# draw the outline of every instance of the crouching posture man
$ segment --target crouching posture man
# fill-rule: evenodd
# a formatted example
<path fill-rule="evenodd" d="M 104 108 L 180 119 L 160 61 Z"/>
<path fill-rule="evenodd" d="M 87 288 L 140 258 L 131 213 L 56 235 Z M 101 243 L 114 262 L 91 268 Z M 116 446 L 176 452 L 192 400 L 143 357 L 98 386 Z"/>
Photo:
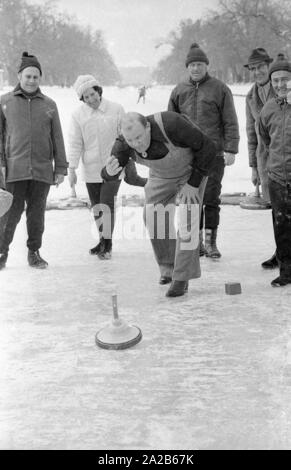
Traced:
<path fill-rule="evenodd" d="M 214 161 L 216 153 L 216 148 L 212 141 L 204 134 L 186 117 L 174 112 L 167 111 L 145 117 L 137 113 L 127 113 L 122 121 L 121 130 L 122 135 L 116 141 L 112 150 L 112 154 L 102 172 L 103 178 L 109 180 L 117 177 L 130 158 L 143 165 L 149 167 L 149 178 L 145 188 L 145 202 L 144 217 L 150 236 L 155 256 L 160 269 L 160 284 L 172 283 L 166 295 L 170 297 L 182 296 L 188 289 L 188 281 L 201 275 L 199 259 L 199 215 L 208 173 Z M 179 197 L 179 226 L 177 240 L 174 226 L 175 207 L 177 196 Z"/>

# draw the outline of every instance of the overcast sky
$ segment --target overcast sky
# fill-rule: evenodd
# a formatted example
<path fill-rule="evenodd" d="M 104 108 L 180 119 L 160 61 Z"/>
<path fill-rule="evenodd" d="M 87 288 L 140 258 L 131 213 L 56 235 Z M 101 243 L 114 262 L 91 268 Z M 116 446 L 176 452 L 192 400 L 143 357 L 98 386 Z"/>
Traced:
<path fill-rule="evenodd" d="M 195 20 L 204 16 L 208 10 L 217 7 L 218 0 L 56 0 L 58 8 L 76 16 L 80 24 L 91 24 L 94 28 L 103 30 L 108 49 L 117 65 L 124 66 L 131 64 L 140 63 L 145 65 L 154 66 L 158 61 L 169 49 L 164 46 L 155 48 L 159 38 L 166 37 L 171 30 L 176 29 L 182 19 L 191 18 Z"/>

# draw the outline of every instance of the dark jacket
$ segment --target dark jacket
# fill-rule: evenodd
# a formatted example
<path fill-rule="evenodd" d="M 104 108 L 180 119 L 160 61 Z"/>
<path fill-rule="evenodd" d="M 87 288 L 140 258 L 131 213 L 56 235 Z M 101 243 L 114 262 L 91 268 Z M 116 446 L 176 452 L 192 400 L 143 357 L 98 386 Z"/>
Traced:
<path fill-rule="evenodd" d="M 214 163 L 214 158 L 217 152 L 215 145 L 201 130 L 186 117 L 176 113 L 165 111 L 161 115 L 166 134 L 169 139 L 176 147 L 189 148 L 193 151 L 193 168 L 191 176 L 188 182 L 191 186 L 199 187 L 203 177 L 208 175 Z M 154 118 L 154 114 L 146 117 L 151 127 L 151 140 L 149 148 L 147 150 L 147 161 L 161 159 L 165 157 L 168 153 L 168 148 L 165 144 L 166 140 Z M 135 160 L 138 153 L 127 144 L 123 136 L 119 136 L 116 140 L 111 153 L 119 160 L 120 166 L 124 167 L 130 159 Z M 101 173 L 104 180 L 110 180 L 118 178 L 118 175 L 112 176 L 108 175 L 105 166 Z"/>
<path fill-rule="evenodd" d="M 42 94 L 40 90 L 34 95 L 28 98 L 18 85 L 13 91 L 1 96 L 0 123 L 0 158 L 6 169 L 6 182 L 26 180 L 39 180 L 53 185 L 54 179 L 54 174 L 67 174 L 67 163 L 60 121 L 56 103 L 48 97 Z"/>
<path fill-rule="evenodd" d="M 172 91 L 168 105 L 168 110 L 184 114 L 200 127 L 201 130 L 213 140 L 216 145 L 219 155 L 222 155 L 224 151 L 236 154 L 238 152 L 239 134 L 239 127 L 232 94 L 231 90 L 221 81 L 207 74 L 200 82 L 195 83 L 190 79 L 177 85 Z"/>
<path fill-rule="evenodd" d="M 268 152 L 267 165 L 268 174 L 271 179 L 281 184 L 291 183 L 291 105 L 286 103 L 286 101 L 279 98 L 271 98 L 264 106 L 261 112 L 259 120 L 259 133 L 265 143 Z"/>
<path fill-rule="evenodd" d="M 258 167 L 258 158 L 264 159 L 264 155 L 266 151 L 264 145 L 259 145 L 258 132 L 258 122 L 260 113 L 264 105 L 259 95 L 258 90 L 258 85 L 255 83 L 247 94 L 246 99 L 246 128 L 248 143 L 249 165 L 251 167 Z M 275 93 L 271 84 L 267 98 L 268 100 L 275 97 Z"/>

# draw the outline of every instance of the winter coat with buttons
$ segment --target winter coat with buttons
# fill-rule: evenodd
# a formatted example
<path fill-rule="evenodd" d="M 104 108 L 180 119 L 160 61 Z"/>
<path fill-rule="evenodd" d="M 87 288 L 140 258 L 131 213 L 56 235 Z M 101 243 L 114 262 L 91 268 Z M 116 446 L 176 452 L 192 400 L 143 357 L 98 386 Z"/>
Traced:
<path fill-rule="evenodd" d="M 111 155 L 111 150 L 116 139 L 120 132 L 121 126 L 121 120 L 125 113 L 123 107 L 119 104 L 103 98 L 97 110 L 93 109 L 84 102 L 77 108 L 73 112 L 70 125 L 68 139 L 68 159 L 70 168 L 77 169 L 81 159 L 84 180 L 88 183 L 99 183 L 103 182 L 101 171 L 106 162 L 107 158 Z M 127 184 L 144 187 L 148 179 L 139 176 L 134 162 L 130 160 L 120 178 L 124 178 L 124 180 Z"/>
<path fill-rule="evenodd" d="M 125 113 L 121 105 L 110 101 L 103 98 L 97 110 L 93 109 L 85 103 L 83 103 L 73 111 L 68 136 L 68 153 L 69 167 L 77 169 L 81 159 L 84 180 L 88 183 L 103 182 L 102 178 L 100 174 L 102 168 L 105 164 L 107 159 L 110 155 L 112 147 L 116 138 L 120 134 L 121 120 Z"/>
<path fill-rule="evenodd" d="M 1 163 L 6 169 L 6 182 L 11 182 L 25 180 L 35 180 L 53 184 L 55 174 L 67 175 L 67 165 L 63 137 L 56 103 L 40 91 L 28 98 L 19 85 L 13 91 L 1 96 L 0 123 L 0 155 Z"/>

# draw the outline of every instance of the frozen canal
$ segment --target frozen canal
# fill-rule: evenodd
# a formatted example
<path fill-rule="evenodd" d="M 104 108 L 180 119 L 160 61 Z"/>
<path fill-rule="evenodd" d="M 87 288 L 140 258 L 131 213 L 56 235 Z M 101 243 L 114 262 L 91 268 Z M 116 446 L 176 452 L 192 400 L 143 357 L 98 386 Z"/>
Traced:
<path fill-rule="evenodd" d="M 6 268 L 0 274 L 0 363 L 0 449 L 286 449 L 291 448 L 291 318 L 290 314 L 291 286 L 275 289 L 269 285 L 278 272 L 265 272 L 260 267 L 261 262 L 274 251 L 270 211 L 245 211 L 236 206 L 223 206 L 219 243 L 223 256 L 218 262 L 202 258 L 202 279 L 191 281 L 188 295 L 172 300 L 165 297 L 166 287 L 158 285 L 158 273 L 148 240 L 123 239 L 119 213 L 112 261 L 102 261 L 88 254 L 88 248 L 95 244 L 90 215 L 87 209 L 47 212 L 45 237 L 41 253 L 49 262 L 49 270 L 35 271 L 27 266 L 25 243 L 25 219 L 18 227 Z M 96 348 L 95 332 L 112 320 L 111 295 L 117 291 L 120 317 L 142 328 L 143 340 L 133 348 L 122 351 L 110 351 Z M 225 295 L 224 283 L 236 281 L 242 284 L 242 295 Z M 126 207 L 125 217 L 141 222 L 141 208 Z"/>

